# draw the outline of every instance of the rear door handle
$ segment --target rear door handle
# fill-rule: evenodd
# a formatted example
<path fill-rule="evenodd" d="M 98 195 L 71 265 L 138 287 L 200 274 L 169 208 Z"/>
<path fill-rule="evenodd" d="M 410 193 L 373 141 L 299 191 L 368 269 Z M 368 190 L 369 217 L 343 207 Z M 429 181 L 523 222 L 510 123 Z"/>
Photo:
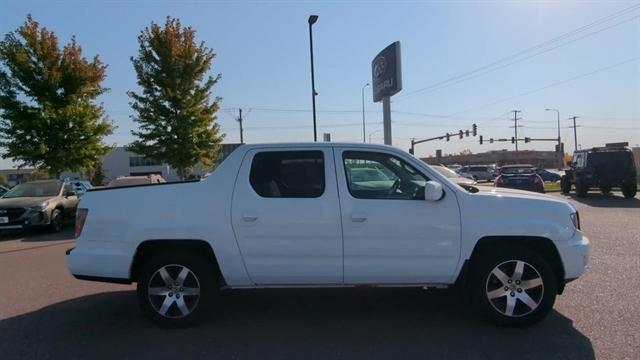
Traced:
<path fill-rule="evenodd" d="M 246 212 L 242 214 L 242 219 L 246 222 L 253 222 L 257 220 L 258 218 L 258 214 L 253 212 Z"/>
<path fill-rule="evenodd" d="M 351 214 L 351 218 L 352 222 L 355 222 L 360 223 L 366 221 L 367 217 L 367 214 L 362 212 L 356 212 Z"/>

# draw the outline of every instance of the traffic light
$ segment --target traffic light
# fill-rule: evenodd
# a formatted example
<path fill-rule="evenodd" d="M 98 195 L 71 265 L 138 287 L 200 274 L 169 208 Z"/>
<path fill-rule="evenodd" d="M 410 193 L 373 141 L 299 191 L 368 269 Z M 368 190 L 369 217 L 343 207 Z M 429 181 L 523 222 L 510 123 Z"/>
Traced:
<path fill-rule="evenodd" d="M 482 146 L 483 142 L 483 137 L 484 136 L 480 135 L 479 140 L 479 144 L 481 144 Z"/>
<path fill-rule="evenodd" d="M 512 137 L 511 139 L 511 143 L 514 144 L 515 144 L 515 137 Z"/>
<path fill-rule="evenodd" d="M 477 126 L 476 124 L 472 124 L 472 134 L 474 137 L 477 136 Z"/>
<path fill-rule="evenodd" d="M 462 139 L 463 139 L 464 134 L 462 130 L 459 130 L 459 138 Z"/>
<path fill-rule="evenodd" d="M 450 141 L 450 134 L 448 133 L 446 133 L 446 141 Z"/>
<path fill-rule="evenodd" d="M 470 131 L 468 130 L 465 131 L 465 136 L 468 137 L 469 137 L 470 133 Z"/>
<path fill-rule="evenodd" d="M 529 137 L 525 137 L 525 143 L 529 143 L 531 140 L 531 138 Z"/>

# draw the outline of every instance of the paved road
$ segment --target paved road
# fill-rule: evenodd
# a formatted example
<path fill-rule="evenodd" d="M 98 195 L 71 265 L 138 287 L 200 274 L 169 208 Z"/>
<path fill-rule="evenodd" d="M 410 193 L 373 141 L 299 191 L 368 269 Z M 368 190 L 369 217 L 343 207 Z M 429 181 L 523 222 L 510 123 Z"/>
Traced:
<path fill-rule="evenodd" d="M 0 244 L 0 359 L 89 358 L 170 358 L 201 357 L 222 359 L 305 358 L 318 359 L 477 358 L 586 359 L 593 358 L 640 359 L 640 255 L 640 199 L 625 200 L 615 196 L 594 195 L 587 200 L 576 203 L 581 213 L 583 228 L 593 242 L 592 269 L 587 275 L 568 286 L 564 295 L 559 297 L 554 311 L 541 323 L 528 329 L 503 329 L 486 324 L 454 290 L 379 289 L 234 291 L 225 293 L 218 302 L 219 313 L 197 328 L 178 330 L 158 329 L 141 317 L 137 308 L 133 286 L 103 284 L 75 280 L 66 272 L 64 250 L 72 246 L 70 229 L 60 235 L 34 234 L 22 239 L 18 234 Z"/>

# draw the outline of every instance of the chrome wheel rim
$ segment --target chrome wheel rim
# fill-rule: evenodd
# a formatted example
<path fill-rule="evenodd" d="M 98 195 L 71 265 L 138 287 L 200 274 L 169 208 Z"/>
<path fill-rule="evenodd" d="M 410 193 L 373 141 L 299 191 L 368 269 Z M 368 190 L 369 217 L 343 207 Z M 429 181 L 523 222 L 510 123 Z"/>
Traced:
<path fill-rule="evenodd" d="M 497 265 L 488 275 L 485 288 L 487 298 L 495 310 L 506 316 L 513 317 L 519 317 L 528 315 L 538 308 L 544 296 L 544 285 L 542 277 L 535 267 L 525 261 L 519 260 L 510 260 Z"/>
<path fill-rule="evenodd" d="M 192 313 L 198 304 L 200 296 L 200 284 L 198 279 L 190 269 L 182 265 L 174 264 L 164 266 L 156 271 L 151 278 L 148 285 L 148 298 L 154 310 L 163 317 L 171 318 L 175 319 L 185 317 Z"/>

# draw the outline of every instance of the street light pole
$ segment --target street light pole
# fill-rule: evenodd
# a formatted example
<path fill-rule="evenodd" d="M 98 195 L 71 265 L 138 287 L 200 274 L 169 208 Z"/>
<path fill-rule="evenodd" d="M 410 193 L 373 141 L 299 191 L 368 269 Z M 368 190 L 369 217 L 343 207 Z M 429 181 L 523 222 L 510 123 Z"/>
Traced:
<path fill-rule="evenodd" d="M 365 126 L 365 112 L 364 93 L 364 89 L 371 84 L 367 83 L 362 88 L 362 114 L 363 132 L 363 143 L 366 143 Z"/>
<path fill-rule="evenodd" d="M 564 167 L 564 163 L 563 158 L 564 160 L 564 155 L 562 151 L 561 141 L 560 124 L 560 113 L 558 109 L 552 109 L 548 108 L 544 110 L 547 111 L 555 111 L 557 114 L 557 132 L 558 148 L 558 152 L 560 155 L 558 156 L 559 160 L 559 169 L 563 168 Z"/>
<path fill-rule="evenodd" d="M 314 136 L 314 142 L 318 141 L 317 140 L 316 119 L 316 110 L 315 97 L 317 94 L 315 89 L 314 66 L 313 46 L 312 31 L 312 25 L 317 21 L 318 17 L 317 15 L 311 15 L 308 19 L 309 28 L 310 48 L 311 75 L 312 95 L 313 124 Z"/>

